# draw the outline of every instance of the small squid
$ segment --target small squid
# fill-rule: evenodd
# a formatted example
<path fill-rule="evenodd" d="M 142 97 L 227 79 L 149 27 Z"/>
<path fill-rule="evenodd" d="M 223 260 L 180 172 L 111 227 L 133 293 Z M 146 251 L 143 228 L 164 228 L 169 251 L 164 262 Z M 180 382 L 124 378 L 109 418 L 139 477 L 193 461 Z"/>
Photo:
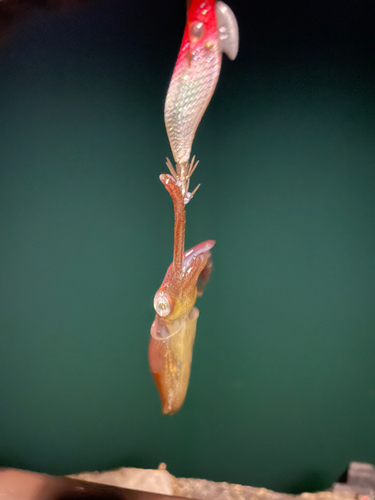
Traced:
<path fill-rule="evenodd" d="M 159 178 L 169 193 L 173 201 L 175 216 L 173 263 L 169 267 L 161 286 L 154 297 L 154 305 L 156 316 L 151 328 L 151 337 L 149 345 L 149 365 L 159 392 L 163 414 L 173 414 L 179 410 L 184 401 L 189 381 L 193 347 L 199 310 L 194 306 L 197 297 L 202 294 L 210 275 L 212 266 L 210 251 L 216 241 L 210 240 L 202 243 L 185 252 L 184 251 L 185 219 L 185 206 L 181 190 L 176 181 L 171 175 L 163 174 Z"/>
<path fill-rule="evenodd" d="M 167 159 L 167 165 L 172 175 L 162 174 L 160 179 L 172 198 L 175 218 L 173 262 L 169 267 L 161 286 L 154 297 L 155 319 L 152 325 L 149 347 L 149 365 L 159 392 L 163 414 L 173 414 L 179 410 L 185 399 L 189 381 L 193 348 L 199 311 L 195 306 L 196 297 L 201 295 L 212 271 L 211 250 L 216 242 L 210 239 L 184 252 L 185 230 L 185 205 L 191 200 L 199 185 L 190 194 L 189 189 L 190 178 L 196 167 L 195 157 L 190 161 L 191 149 L 196 130 L 214 92 L 220 72 L 222 52 L 226 53 L 230 59 L 235 59 L 238 49 L 238 28 L 234 14 L 223 2 L 212 0 L 188 0 L 187 22 L 181 47 L 166 98 L 164 114 L 166 127 L 176 167 Z"/>

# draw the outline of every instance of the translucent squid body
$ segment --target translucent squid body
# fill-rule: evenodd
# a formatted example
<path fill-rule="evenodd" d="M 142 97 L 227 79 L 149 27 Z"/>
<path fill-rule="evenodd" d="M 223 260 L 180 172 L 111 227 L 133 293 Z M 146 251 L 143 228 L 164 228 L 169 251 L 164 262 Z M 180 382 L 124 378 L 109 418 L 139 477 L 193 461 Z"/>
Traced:
<path fill-rule="evenodd" d="M 198 162 L 190 159 L 192 144 L 196 130 L 214 91 L 219 75 L 221 64 L 221 55 L 223 51 L 233 60 L 238 52 L 238 27 L 233 13 L 222 1 L 208 0 L 190 0 L 187 21 L 182 43 L 165 102 L 165 123 L 176 167 L 167 159 L 167 165 L 172 175 L 162 174 L 160 179 L 172 198 L 175 217 L 173 262 L 169 267 L 162 283 L 154 298 L 155 318 L 151 328 L 151 335 L 149 347 L 149 362 L 151 371 L 158 389 L 164 414 L 172 414 L 178 411 L 184 402 L 189 381 L 194 340 L 199 312 L 195 305 L 196 298 L 202 294 L 212 269 L 211 250 L 215 243 L 212 239 L 202 243 L 185 252 L 184 248 L 185 230 L 185 205 L 189 202 L 199 186 L 190 194 L 189 189 L 190 178 Z"/>
<path fill-rule="evenodd" d="M 151 328 L 151 337 L 149 347 L 149 358 L 150 368 L 158 388 L 164 414 L 172 414 L 179 410 L 184 401 L 190 376 L 190 368 L 197 321 L 199 314 L 198 308 L 194 307 L 197 295 L 201 295 L 210 275 L 211 267 L 211 249 L 214 245 L 215 241 L 206 241 L 184 253 L 185 211 L 184 202 L 181 191 L 173 177 L 163 173 L 160 178 L 173 200 L 175 215 L 175 240 L 173 262 L 168 269 L 162 284 L 154 298 L 154 307 L 156 311 L 156 316 Z"/>

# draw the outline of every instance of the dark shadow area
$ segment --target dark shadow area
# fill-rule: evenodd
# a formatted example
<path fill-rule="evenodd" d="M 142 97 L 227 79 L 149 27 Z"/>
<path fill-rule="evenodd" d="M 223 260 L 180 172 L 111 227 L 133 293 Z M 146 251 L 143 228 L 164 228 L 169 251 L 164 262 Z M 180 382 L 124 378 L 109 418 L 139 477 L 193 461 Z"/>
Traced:
<path fill-rule="evenodd" d="M 330 480 L 328 474 L 324 473 L 320 471 L 315 471 L 313 472 L 309 472 L 302 476 L 298 481 L 292 482 L 290 486 L 286 490 L 288 493 L 297 495 L 306 492 L 315 492 L 327 490 L 331 486 Z"/>
<path fill-rule="evenodd" d="M 67 12 L 87 4 L 93 0 L 2 0 L 0 3 L 0 46 L 5 43 L 11 43 L 11 38 L 13 34 L 22 29 L 21 23 L 39 12 L 45 11 L 58 12 Z"/>

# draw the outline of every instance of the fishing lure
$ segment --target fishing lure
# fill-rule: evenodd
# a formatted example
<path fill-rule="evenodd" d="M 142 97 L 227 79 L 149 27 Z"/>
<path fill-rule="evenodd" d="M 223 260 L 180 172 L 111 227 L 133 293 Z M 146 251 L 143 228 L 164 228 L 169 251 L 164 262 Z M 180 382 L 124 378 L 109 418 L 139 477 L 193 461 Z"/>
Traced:
<path fill-rule="evenodd" d="M 211 250 L 216 241 L 211 240 L 206 241 L 185 252 L 184 248 L 185 232 L 185 205 L 191 200 L 199 185 L 190 194 L 189 189 L 190 178 L 196 167 L 195 157 L 190 161 L 191 148 L 196 130 L 214 91 L 219 75 L 221 64 L 221 53 L 225 52 L 231 59 L 235 59 L 238 49 L 238 27 L 233 13 L 222 1 L 208 0 L 191 0 L 188 5 L 187 22 L 182 43 L 165 102 L 165 123 L 176 167 L 167 159 L 167 165 L 172 175 L 162 174 L 160 179 L 172 198 L 174 209 L 174 243 L 173 262 L 169 267 L 161 286 L 154 297 L 155 319 L 152 325 L 149 347 L 149 365 L 159 392 L 162 405 L 162 414 L 172 414 L 179 410 L 184 401 L 189 381 L 193 347 L 199 310 L 195 306 L 196 297 L 201 295 L 212 271 Z"/>
<path fill-rule="evenodd" d="M 172 174 L 180 184 L 186 205 L 193 195 L 188 193 L 189 181 L 192 174 L 190 159 L 192 145 L 196 130 L 203 115 L 210 101 L 216 86 L 221 68 L 222 52 L 226 53 L 231 60 L 235 59 L 238 51 L 239 38 L 237 21 L 232 11 L 224 2 L 212 0 L 191 0 L 188 10 L 187 21 L 180 50 L 166 97 L 164 112 L 166 128 L 171 148 L 176 165 L 175 171 L 170 169 Z"/>

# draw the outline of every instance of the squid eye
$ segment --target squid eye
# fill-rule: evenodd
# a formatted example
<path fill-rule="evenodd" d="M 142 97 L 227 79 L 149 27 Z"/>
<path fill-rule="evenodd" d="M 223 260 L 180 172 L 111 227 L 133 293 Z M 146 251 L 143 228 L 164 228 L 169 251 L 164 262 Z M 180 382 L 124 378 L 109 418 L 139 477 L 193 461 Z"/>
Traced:
<path fill-rule="evenodd" d="M 200 39 L 201 39 L 204 34 L 205 28 L 203 23 L 198 21 L 194 21 L 190 26 L 189 31 L 189 36 L 190 40 L 196 41 Z"/>
<path fill-rule="evenodd" d="M 171 300 L 168 294 L 164 292 L 157 292 L 154 298 L 154 308 L 157 314 L 162 317 L 165 317 L 169 315 L 171 311 Z"/>

